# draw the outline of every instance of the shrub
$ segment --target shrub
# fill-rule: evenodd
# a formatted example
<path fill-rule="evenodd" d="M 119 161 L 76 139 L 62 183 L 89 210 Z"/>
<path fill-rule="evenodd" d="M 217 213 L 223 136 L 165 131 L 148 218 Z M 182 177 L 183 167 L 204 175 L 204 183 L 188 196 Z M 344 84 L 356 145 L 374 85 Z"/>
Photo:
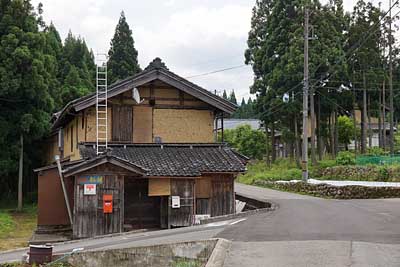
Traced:
<path fill-rule="evenodd" d="M 336 159 L 336 163 L 339 165 L 353 165 L 355 164 L 355 160 L 354 156 L 351 152 L 345 151 L 340 151 Z"/>
<path fill-rule="evenodd" d="M 225 130 L 224 134 L 225 140 L 229 145 L 237 149 L 241 153 L 250 158 L 255 159 L 261 160 L 266 152 L 266 140 L 265 133 L 260 130 L 254 130 L 248 125 L 238 126 L 236 129 Z"/>
<path fill-rule="evenodd" d="M 371 147 L 373 148 L 369 148 L 368 151 L 367 155 L 370 156 L 378 156 L 387 155 L 387 151 L 386 153 L 382 148 L 376 147 Z"/>
<path fill-rule="evenodd" d="M 378 179 L 379 181 L 383 181 L 385 182 L 389 180 L 390 174 L 389 169 L 385 166 L 380 166 L 376 169 L 378 169 L 378 175 L 379 175 Z"/>

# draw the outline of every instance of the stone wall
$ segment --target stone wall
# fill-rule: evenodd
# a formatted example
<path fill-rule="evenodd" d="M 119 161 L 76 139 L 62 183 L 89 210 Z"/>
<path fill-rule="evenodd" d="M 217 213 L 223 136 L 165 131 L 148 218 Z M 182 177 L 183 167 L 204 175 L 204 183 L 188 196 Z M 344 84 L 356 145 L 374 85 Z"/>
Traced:
<path fill-rule="evenodd" d="M 301 182 L 283 183 L 279 183 L 260 180 L 256 180 L 253 184 L 259 186 L 261 186 L 280 190 L 307 194 L 320 197 L 325 197 L 339 199 L 364 199 L 387 198 L 396 198 L 400 197 L 400 188 L 390 187 L 377 187 L 355 186 L 334 186 L 326 184 L 312 184 Z"/>

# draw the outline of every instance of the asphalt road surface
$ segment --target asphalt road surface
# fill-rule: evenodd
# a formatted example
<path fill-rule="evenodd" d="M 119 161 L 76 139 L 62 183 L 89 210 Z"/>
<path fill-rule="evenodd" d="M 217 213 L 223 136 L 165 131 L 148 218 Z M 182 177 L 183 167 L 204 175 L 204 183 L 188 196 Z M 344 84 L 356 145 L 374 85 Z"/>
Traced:
<path fill-rule="evenodd" d="M 58 253 L 68 252 L 77 247 L 82 247 L 86 250 L 95 250 L 149 245 L 221 237 L 233 241 L 225 262 L 225 266 L 234 267 L 244 266 L 301 267 L 349 266 L 362 267 L 400 267 L 400 199 L 360 200 L 328 200 L 238 184 L 236 184 L 236 191 L 243 195 L 261 200 L 267 200 L 276 204 L 277 209 L 272 212 L 249 216 L 246 220 L 238 219 L 206 225 L 186 228 L 123 235 L 85 240 L 69 243 L 55 245 L 54 250 Z M 19 260 L 26 249 L 0 254 L 0 262 Z"/>
<path fill-rule="evenodd" d="M 240 266 L 349 266 L 400 267 L 400 199 L 358 200 L 328 200 L 238 184 L 236 184 L 236 191 L 247 196 L 276 203 L 278 207 L 275 211 L 250 217 L 244 222 L 227 227 L 216 236 L 234 241 L 229 252 L 225 265 L 234 267 Z"/>

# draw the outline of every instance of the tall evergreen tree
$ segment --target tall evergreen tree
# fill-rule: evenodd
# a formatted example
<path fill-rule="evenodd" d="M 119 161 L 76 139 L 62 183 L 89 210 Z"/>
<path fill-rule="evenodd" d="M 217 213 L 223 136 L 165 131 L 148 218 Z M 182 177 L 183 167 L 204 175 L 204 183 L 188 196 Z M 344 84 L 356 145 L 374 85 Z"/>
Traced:
<path fill-rule="evenodd" d="M 228 98 L 226 90 L 224 90 L 223 93 L 222 98 L 228 100 Z"/>
<path fill-rule="evenodd" d="M 22 192 L 24 163 L 26 161 L 24 156 L 28 150 L 24 150 L 24 145 L 30 144 L 47 133 L 50 125 L 50 113 L 53 109 L 54 103 L 49 90 L 54 73 L 51 68 L 54 67 L 55 59 L 47 50 L 49 46 L 45 33 L 40 30 L 41 18 L 36 15 L 29 1 L 0 0 L 0 126 L 0 147 L 2 147 L 0 155 L 0 182 L 2 186 L 1 194 L 18 191 L 18 208 L 22 209 Z M 15 178 L 19 169 L 18 179 Z"/>
<path fill-rule="evenodd" d="M 138 52 L 134 46 L 134 40 L 132 36 L 132 32 L 126 20 L 124 12 L 122 11 L 118 24 L 117 24 L 114 36 L 110 43 L 111 47 L 108 53 L 109 57 L 108 66 L 108 76 L 110 84 L 118 80 L 124 79 L 141 71 L 141 69 L 138 63 Z"/>
<path fill-rule="evenodd" d="M 234 90 L 232 90 L 230 96 L 229 97 L 229 101 L 237 105 L 237 101 L 236 96 Z"/>
<path fill-rule="evenodd" d="M 77 98 L 94 91 L 95 89 L 95 66 L 93 54 L 88 48 L 84 39 L 80 37 L 75 37 L 70 30 L 67 36 L 64 43 L 61 61 L 60 62 L 60 81 L 62 85 L 61 88 L 61 102 L 57 106 L 60 108 L 73 99 Z M 74 81 L 72 81 L 71 76 L 78 78 Z"/>

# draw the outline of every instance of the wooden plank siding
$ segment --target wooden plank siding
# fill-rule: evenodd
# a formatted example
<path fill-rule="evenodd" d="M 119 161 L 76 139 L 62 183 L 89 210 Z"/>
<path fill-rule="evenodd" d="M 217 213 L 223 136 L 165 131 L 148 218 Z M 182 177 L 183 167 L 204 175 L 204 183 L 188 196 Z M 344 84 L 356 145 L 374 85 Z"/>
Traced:
<path fill-rule="evenodd" d="M 212 178 L 211 187 L 212 187 L 211 194 L 211 217 L 218 216 L 228 214 L 233 214 L 235 211 L 235 203 L 234 186 L 234 182 L 233 175 L 229 174 L 220 174 Z"/>
<path fill-rule="evenodd" d="M 122 232 L 123 228 L 124 200 L 123 196 L 124 186 L 124 177 L 117 175 L 106 175 L 102 184 L 97 184 L 96 195 L 84 195 L 84 185 L 76 182 L 75 185 L 76 190 L 75 193 L 74 217 L 73 234 L 74 238 L 84 238 L 107 234 Z M 103 213 L 103 194 L 108 194 L 113 196 L 113 212 L 108 214 Z M 76 179 L 77 182 L 78 175 Z"/>
<path fill-rule="evenodd" d="M 112 105 L 112 141 L 131 142 L 133 138 L 133 110 L 132 106 L 126 105 Z"/>
<path fill-rule="evenodd" d="M 171 196 L 180 196 L 180 208 L 172 208 L 171 197 L 169 203 L 169 225 L 172 227 L 178 227 L 189 226 L 193 224 L 194 218 L 194 205 L 195 201 L 194 180 L 192 179 L 171 179 Z"/>

